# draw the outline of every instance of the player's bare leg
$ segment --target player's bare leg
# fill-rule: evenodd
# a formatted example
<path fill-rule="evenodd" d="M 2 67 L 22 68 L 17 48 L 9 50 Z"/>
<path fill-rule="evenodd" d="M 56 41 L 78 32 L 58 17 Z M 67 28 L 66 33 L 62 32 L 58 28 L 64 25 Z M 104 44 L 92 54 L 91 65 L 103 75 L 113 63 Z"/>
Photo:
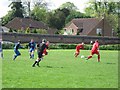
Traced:
<path fill-rule="evenodd" d="M 98 54 L 98 62 L 100 62 L 100 54 Z"/>
<path fill-rule="evenodd" d="M 80 53 L 75 53 L 75 57 L 77 57 L 79 54 Z"/>

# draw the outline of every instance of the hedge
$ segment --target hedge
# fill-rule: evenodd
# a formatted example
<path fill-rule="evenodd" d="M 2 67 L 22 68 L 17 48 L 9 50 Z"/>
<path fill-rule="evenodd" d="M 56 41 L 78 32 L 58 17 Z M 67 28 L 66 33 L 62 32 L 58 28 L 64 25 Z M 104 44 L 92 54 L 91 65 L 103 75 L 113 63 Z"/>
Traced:
<path fill-rule="evenodd" d="M 3 45 L 2 43 L 2 48 L 5 49 L 12 49 L 14 46 L 14 44 L 10 43 L 4 43 Z"/>
<path fill-rule="evenodd" d="M 75 48 L 77 44 L 50 44 L 49 47 L 51 49 L 75 49 Z M 114 45 L 100 45 L 100 50 L 120 50 L 120 46 L 119 48 L 120 45 L 116 44 Z M 8 44 L 5 43 L 3 45 L 2 43 L 2 48 L 5 49 L 13 49 L 14 48 L 14 44 L 10 44 L 6 43 Z M 92 45 L 85 45 L 84 48 L 86 50 L 90 50 L 92 47 Z M 28 44 L 26 43 L 21 45 L 26 49 L 28 48 Z"/>

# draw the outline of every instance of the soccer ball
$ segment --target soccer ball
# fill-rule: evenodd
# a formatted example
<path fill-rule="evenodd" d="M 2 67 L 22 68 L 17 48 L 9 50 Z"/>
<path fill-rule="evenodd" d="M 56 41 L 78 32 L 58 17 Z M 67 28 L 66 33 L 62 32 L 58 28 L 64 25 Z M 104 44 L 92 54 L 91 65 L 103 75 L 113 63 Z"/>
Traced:
<path fill-rule="evenodd" d="M 84 55 L 81 55 L 81 58 L 84 58 Z"/>

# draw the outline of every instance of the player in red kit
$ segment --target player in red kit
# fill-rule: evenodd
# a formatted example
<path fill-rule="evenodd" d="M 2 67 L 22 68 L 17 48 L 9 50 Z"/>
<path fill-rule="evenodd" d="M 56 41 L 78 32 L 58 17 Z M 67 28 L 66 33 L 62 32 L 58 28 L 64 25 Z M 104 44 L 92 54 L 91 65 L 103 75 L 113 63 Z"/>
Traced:
<path fill-rule="evenodd" d="M 80 53 L 80 49 L 84 49 L 84 43 L 80 43 L 82 44 L 78 44 L 76 47 L 76 51 L 74 55 L 75 55 L 76 58 Z"/>
<path fill-rule="evenodd" d="M 100 56 L 99 49 L 99 45 L 98 40 L 96 40 L 92 47 L 91 54 L 91 55 L 87 57 L 87 60 L 91 58 L 92 58 L 93 55 L 96 54 L 98 55 L 98 62 L 100 62 Z"/>
<path fill-rule="evenodd" d="M 49 45 L 49 41 L 47 41 L 46 44 L 47 47 L 45 48 L 43 52 L 43 56 L 48 54 L 47 50 Z"/>

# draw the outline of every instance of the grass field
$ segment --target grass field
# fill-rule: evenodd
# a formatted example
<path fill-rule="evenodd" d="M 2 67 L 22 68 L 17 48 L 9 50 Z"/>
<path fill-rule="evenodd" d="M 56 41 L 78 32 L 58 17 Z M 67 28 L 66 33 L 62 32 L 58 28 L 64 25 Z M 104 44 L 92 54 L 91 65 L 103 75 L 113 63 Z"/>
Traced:
<path fill-rule="evenodd" d="M 31 67 L 35 59 L 31 60 L 33 59 L 30 60 L 28 54 L 28 50 L 20 50 L 22 55 L 15 60 L 17 61 L 13 61 L 12 58 L 14 53 L 13 50 L 4 50 L 4 58 L 2 62 L 2 87 L 5 88 L 117 88 L 118 86 L 118 51 L 100 51 L 101 57 L 101 61 L 99 64 L 97 61 L 97 57 L 96 55 L 91 59 L 87 61 L 84 59 L 79 58 L 81 57 L 75 58 L 73 57 L 74 50 L 49 50 L 49 55 L 44 57 L 44 60 L 40 63 L 40 67 Z M 81 54 L 86 56 L 89 55 L 90 51 L 85 50 L 81 50 Z M 36 54 L 35 57 L 37 57 Z"/>

